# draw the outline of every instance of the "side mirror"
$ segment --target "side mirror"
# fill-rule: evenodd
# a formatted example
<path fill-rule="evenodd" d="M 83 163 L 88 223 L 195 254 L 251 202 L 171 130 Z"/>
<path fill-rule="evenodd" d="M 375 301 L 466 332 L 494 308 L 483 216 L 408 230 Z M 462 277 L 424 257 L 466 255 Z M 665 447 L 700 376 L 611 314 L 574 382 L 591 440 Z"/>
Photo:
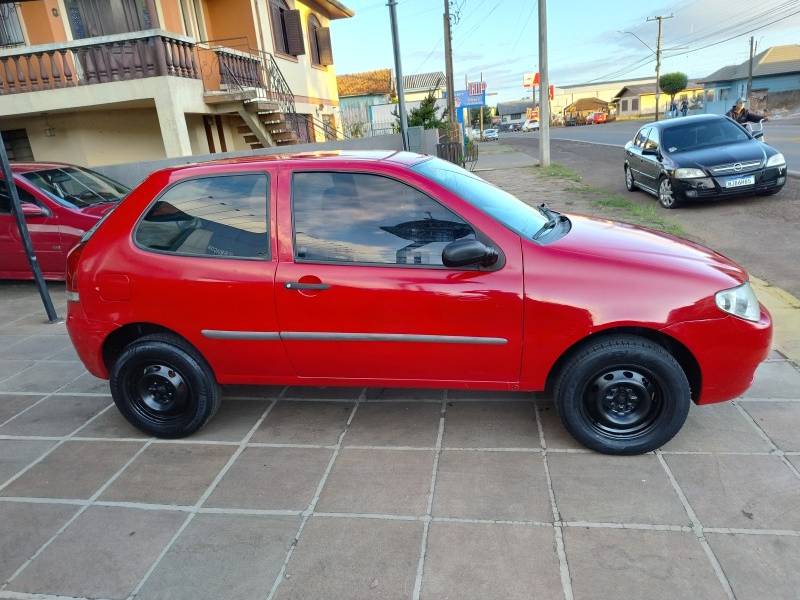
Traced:
<path fill-rule="evenodd" d="M 496 263 L 499 257 L 497 251 L 493 248 L 487 246 L 478 240 L 471 239 L 457 240 L 450 243 L 442 250 L 442 263 L 448 267 L 462 267 L 475 264 L 486 267 L 490 266 Z"/>
<path fill-rule="evenodd" d="M 752 133 L 752 135 L 755 139 L 760 140 L 764 137 L 764 132 L 762 131 L 756 131 Z"/>
<path fill-rule="evenodd" d="M 656 148 L 645 146 L 642 150 L 642 155 L 647 155 L 656 156 L 658 153 L 658 149 Z"/>
<path fill-rule="evenodd" d="M 42 217 L 48 214 L 44 208 L 38 205 L 32 203 L 26 202 L 21 203 L 22 214 L 26 217 Z"/>

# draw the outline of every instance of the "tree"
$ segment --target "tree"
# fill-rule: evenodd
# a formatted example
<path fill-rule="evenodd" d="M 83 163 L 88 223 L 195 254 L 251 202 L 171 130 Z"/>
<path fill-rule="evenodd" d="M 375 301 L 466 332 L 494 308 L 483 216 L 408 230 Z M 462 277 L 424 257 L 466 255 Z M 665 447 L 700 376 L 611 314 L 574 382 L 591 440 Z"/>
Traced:
<path fill-rule="evenodd" d="M 421 102 L 419 106 L 410 110 L 408 117 L 408 127 L 421 126 L 427 129 L 439 129 L 445 127 L 444 116 L 444 110 L 441 116 L 437 114 L 436 99 L 432 91 Z M 396 117 L 398 116 L 397 109 L 393 113 Z"/>
<path fill-rule="evenodd" d="M 480 123 L 480 108 L 470 108 L 469 111 L 469 119 L 471 126 L 478 127 Z M 483 113 L 483 118 L 484 126 L 491 124 L 492 114 L 492 108 L 487 106 L 482 107 Z"/>
<path fill-rule="evenodd" d="M 674 96 L 686 89 L 688 82 L 687 74 L 680 72 L 673 72 L 661 75 L 659 82 L 659 86 L 662 91 L 670 96 L 670 103 L 674 102 Z"/>

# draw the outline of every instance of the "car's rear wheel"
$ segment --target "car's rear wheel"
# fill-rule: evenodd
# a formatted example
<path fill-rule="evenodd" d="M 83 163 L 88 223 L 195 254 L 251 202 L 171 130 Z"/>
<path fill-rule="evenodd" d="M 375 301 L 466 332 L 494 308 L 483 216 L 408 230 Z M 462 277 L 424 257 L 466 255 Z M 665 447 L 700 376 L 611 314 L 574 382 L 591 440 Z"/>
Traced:
<path fill-rule="evenodd" d="M 621 335 L 602 338 L 589 344 L 575 354 L 562 369 L 554 389 L 557 407 L 564 426 L 579 442 L 596 451 L 608 454 L 641 454 L 658 448 L 667 442 L 680 430 L 688 414 L 691 394 L 687 377 L 677 361 L 665 348 L 646 339 L 635 336 Z"/>
<path fill-rule="evenodd" d="M 110 375 L 110 386 L 113 399 L 123 416 L 133 425 L 148 434 L 162 438 L 178 438 L 190 435 L 205 425 L 217 411 L 220 402 L 219 391 L 212 371 L 203 358 L 191 347 L 176 336 L 161 334 L 153 334 L 138 339 L 127 346 L 114 363 Z"/>
<path fill-rule="evenodd" d="M 635 191 L 635 184 L 632 172 L 629 166 L 625 165 L 624 169 L 626 190 L 631 191 Z"/>
<path fill-rule="evenodd" d="M 672 209 L 677 207 L 680 203 L 672 186 L 671 181 L 667 176 L 661 178 L 658 190 L 658 199 L 661 206 L 667 209 Z"/>

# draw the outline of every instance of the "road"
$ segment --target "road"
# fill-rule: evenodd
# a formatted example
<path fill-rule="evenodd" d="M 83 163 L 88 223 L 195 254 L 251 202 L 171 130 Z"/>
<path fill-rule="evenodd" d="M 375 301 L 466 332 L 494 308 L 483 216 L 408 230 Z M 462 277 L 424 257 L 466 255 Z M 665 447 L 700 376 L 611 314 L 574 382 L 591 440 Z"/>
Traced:
<path fill-rule="evenodd" d="M 637 130 L 648 121 L 644 120 L 628 120 L 626 121 L 617 121 L 601 125 L 573 127 L 560 127 L 551 129 L 551 138 L 560 140 L 579 141 L 618 146 L 622 146 L 632 138 Z M 785 155 L 790 170 L 800 171 L 800 119 L 795 118 L 766 122 L 764 128 L 767 143 L 773 146 Z M 506 133 L 500 135 L 509 139 L 521 138 L 525 139 L 530 138 L 538 139 L 538 133 Z"/>
<path fill-rule="evenodd" d="M 695 202 L 671 211 L 664 209 L 667 217 L 679 223 L 688 234 L 744 265 L 751 273 L 800 297 L 800 179 L 790 178 L 781 194 L 770 197 L 744 197 L 715 201 Z M 554 140 L 551 151 L 552 160 L 576 170 L 586 184 L 614 192 L 641 203 L 656 203 L 655 198 L 640 191 L 629 194 L 623 184 L 623 149 L 594 143 Z M 538 136 L 527 134 L 501 134 L 500 143 L 538 158 Z M 620 136 L 625 133 L 616 131 L 625 126 L 636 130 L 636 126 L 629 122 L 592 127 L 569 128 L 584 135 Z M 604 134 L 591 132 L 607 128 Z"/>

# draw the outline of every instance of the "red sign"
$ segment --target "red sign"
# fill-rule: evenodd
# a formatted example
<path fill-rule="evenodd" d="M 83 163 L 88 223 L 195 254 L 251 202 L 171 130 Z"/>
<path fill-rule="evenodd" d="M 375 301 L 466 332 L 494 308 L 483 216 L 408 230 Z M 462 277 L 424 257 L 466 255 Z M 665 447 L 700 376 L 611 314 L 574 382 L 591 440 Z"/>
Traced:
<path fill-rule="evenodd" d="M 488 83 L 481 81 L 479 82 L 472 82 L 468 83 L 468 91 L 470 96 L 478 96 L 482 94 L 486 89 Z"/>

